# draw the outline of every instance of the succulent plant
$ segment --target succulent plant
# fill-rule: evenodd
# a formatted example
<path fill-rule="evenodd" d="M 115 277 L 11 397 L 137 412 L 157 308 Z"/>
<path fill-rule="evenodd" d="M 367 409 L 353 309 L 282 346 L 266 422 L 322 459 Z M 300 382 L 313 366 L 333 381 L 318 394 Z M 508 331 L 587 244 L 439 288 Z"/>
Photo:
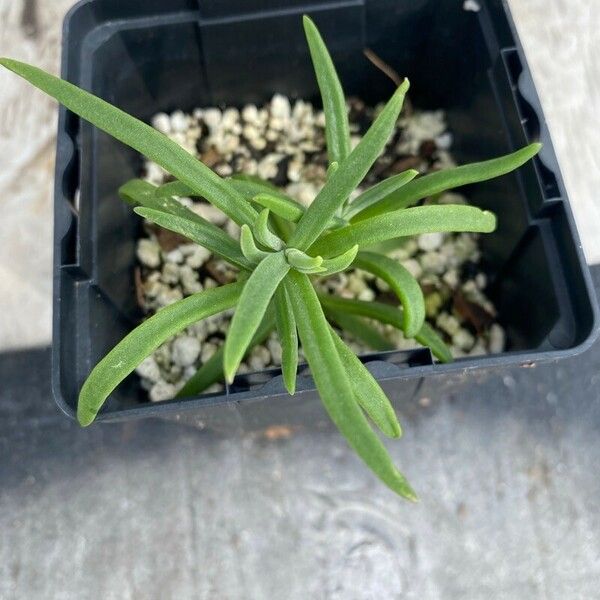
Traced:
<path fill-rule="evenodd" d="M 373 249 L 380 242 L 430 232 L 492 232 L 496 226 L 495 215 L 476 207 L 460 205 L 414 205 L 425 198 L 455 187 L 500 176 L 517 168 L 539 152 L 540 144 L 533 144 L 507 156 L 422 176 L 412 169 L 389 178 L 349 200 L 392 136 L 409 86 L 408 79 L 402 82 L 359 143 L 351 148 L 346 101 L 333 62 L 313 21 L 304 16 L 304 27 L 324 107 L 329 165 L 327 181 L 308 209 L 265 181 L 241 176 L 224 180 L 166 136 L 101 99 L 32 66 L 8 58 L 0 63 L 62 103 L 70 110 L 146 156 L 170 173 L 176 180 L 158 187 L 141 180 L 131 180 L 119 192 L 140 216 L 200 244 L 238 269 L 238 281 L 191 295 L 164 308 L 135 328 L 95 366 L 80 390 L 77 417 L 82 426 L 91 424 L 109 395 L 138 364 L 172 336 L 201 319 L 236 308 L 224 345 L 182 389 L 179 396 L 196 395 L 221 376 L 231 383 L 246 352 L 275 328 L 282 346 L 282 376 L 289 394 L 295 393 L 299 341 L 326 410 L 350 446 L 385 484 L 402 497 L 415 501 L 416 494 L 391 459 L 368 419 L 386 436 L 397 439 L 402 433 L 395 411 L 374 377 L 331 326 L 328 317 L 375 340 L 377 334 L 363 318 L 390 324 L 428 348 L 441 361 L 452 360 L 447 346 L 425 322 L 425 304 L 419 284 L 401 264 Z M 316 292 L 314 281 L 351 268 L 360 268 L 385 281 L 398 298 L 398 306 L 347 299 Z M 239 241 L 184 206 L 177 197 L 198 195 L 214 205 L 242 228 Z"/>

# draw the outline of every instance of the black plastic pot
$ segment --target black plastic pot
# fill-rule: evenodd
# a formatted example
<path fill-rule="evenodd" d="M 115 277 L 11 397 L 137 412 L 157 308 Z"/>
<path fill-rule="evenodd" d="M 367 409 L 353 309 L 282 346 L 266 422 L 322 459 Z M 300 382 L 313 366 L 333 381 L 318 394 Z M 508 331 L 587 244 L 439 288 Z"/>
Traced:
<path fill-rule="evenodd" d="M 412 395 L 425 376 L 464 373 L 469 370 L 560 359 L 587 348 L 597 331 L 596 302 L 550 139 L 532 80 L 504 1 L 479 0 L 480 12 L 465 12 L 462 0 L 367 0 L 331 1 L 265 0 L 253 3 L 231 0 L 196 2 L 189 0 L 87 0 L 77 5 L 65 19 L 62 76 L 147 121 L 155 112 L 222 104 L 237 105 L 268 100 L 275 91 L 316 101 L 318 96 L 300 17 L 309 12 L 322 30 L 348 93 L 373 103 L 390 97 L 391 83 L 362 57 L 362 49 L 368 46 L 412 81 L 411 98 L 419 108 L 444 108 L 455 139 L 454 152 L 461 163 L 502 155 L 536 139 L 545 142 L 541 155 L 514 174 L 464 190 L 473 204 L 495 211 L 500 220 L 496 234 L 481 237 L 485 260 L 496 275 L 490 292 L 509 337 L 509 351 L 500 355 L 461 359 L 450 365 L 434 364 L 428 349 L 364 357 L 388 393 L 397 400 Z M 56 165 L 53 380 L 55 400 L 68 415 L 74 415 L 79 388 L 95 363 L 140 320 L 134 294 L 135 238 L 141 222 L 117 196 L 117 187 L 140 172 L 141 160 L 134 152 L 61 108 Z M 300 374 L 298 394 L 291 398 L 285 393 L 277 370 L 240 376 L 223 394 L 150 405 L 133 375 L 112 395 L 98 419 L 105 421 L 151 416 L 173 417 L 215 425 L 241 413 L 248 428 L 279 422 L 313 422 L 321 413 L 310 377 Z"/>

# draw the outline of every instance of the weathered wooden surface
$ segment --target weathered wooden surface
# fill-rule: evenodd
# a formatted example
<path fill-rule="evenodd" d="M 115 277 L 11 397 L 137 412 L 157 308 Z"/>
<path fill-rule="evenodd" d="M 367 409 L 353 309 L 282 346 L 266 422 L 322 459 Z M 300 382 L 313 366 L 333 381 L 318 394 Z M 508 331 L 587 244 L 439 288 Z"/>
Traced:
<path fill-rule="evenodd" d="M 527 56 L 549 126 L 588 262 L 592 264 L 600 262 L 600 151 L 598 139 L 600 134 L 600 0 L 508 0 Z"/>
<path fill-rule="evenodd" d="M 7 72 L 0 74 L 0 182 L 3 191 L 0 229 L 0 348 L 23 347 L 50 341 L 51 293 L 51 197 L 55 119 L 54 103 Z M 600 262 L 600 153 L 597 140 L 600 122 L 600 2 L 587 0 L 511 0 L 510 4 L 534 74 L 570 194 L 587 257 L 590 262 Z M 73 0 L 0 0 L 0 53 L 33 62 L 54 72 L 58 71 L 61 21 Z"/>
<path fill-rule="evenodd" d="M 0 219 L 0 348 L 25 347 L 49 341 L 51 332 L 52 194 L 56 116 L 55 103 L 40 93 L 33 91 L 29 85 L 2 69 L 0 75 L 0 182 L 2 215 Z M 72 4 L 72 0 L 0 0 L 0 54 L 32 62 L 56 73 L 58 69 L 62 18 Z"/>

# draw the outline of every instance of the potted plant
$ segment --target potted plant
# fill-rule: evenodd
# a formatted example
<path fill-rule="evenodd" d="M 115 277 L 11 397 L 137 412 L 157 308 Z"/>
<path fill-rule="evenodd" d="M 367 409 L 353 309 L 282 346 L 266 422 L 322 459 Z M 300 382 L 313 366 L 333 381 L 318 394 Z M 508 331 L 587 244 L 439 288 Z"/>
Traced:
<path fill-rule="evenodd" d="M 74 112 L 156 162 L 176 179 L 158 187 L 136 179 L 121 187 L 121 196 L 136 206 L 135 211 L 144 218 L 194 241 L 230 262 L 240 271 L 233 283 L 203 291 L 165 307 L 128 335 L 95 367 L 81 389 L 77 414 L 82 425 L 90 424 L 115 387 L 147 356 L 177 331 L 205 317 L 237 306 L 222 351 L 211 365 L 211 376 L 222 367 L 229 385 L 233 383 L 236 369 L 262 328 L 276 327 L 283 350 L 283 380 L 289 393 L 295 393 L 298 358 L 297 331 L 319 393 L 329 415 L 362 459 L 391 489 L 412 500 L 415 493 L 389 460 L 384 447 L 371 429 L 365 414 L 389 437 L 399 437 L 400 428 L 391 405 L 375 379 L 330 326 L 323 311 L 324 307 L 341 326 L 336 313 L 373 318 L 401 328 L 407 337 L 415 337 L 444 362 L 451 358 L 441 339 L 425 324 L 425 303 L 421 289 L 407 270 L 380 252 L 369 251 L 371 245 L 411 235 L 447 231 L 493 232 L 496 222 L 491 212 L 470 206 L 454 205 L 410 206 L 420 200 L 450 188 L 482 181 L 507 173 L 528 161 L 541 147 L 534 143 L 503 157 L 418 178 L 411 169 L 383 181 L 351 199 L 351 195 L 384 148 L 395 127 L 409 83 L 403 81 L 356 147 L 352 150 L 344 96 L 333 63 L 313 22 L 305 18 L 306 33 L 324 105 L 329 166 L 327 181 L 309 208 L 256 179 L 225 181 L 159 132 L 86 92 L 24 64 L 4 59 L 1 63 L 49 93 Z M 383 280 L 395 293 L 403 309 L 374 302 L 346 301 L 314 290 L 314 279 L 348 269 L 353 264 Z M 239 242 L 174 199 L 201 195 L 241 227 Z M 199 392 L 206 379 L 205 365 L 186 392 Z"/>

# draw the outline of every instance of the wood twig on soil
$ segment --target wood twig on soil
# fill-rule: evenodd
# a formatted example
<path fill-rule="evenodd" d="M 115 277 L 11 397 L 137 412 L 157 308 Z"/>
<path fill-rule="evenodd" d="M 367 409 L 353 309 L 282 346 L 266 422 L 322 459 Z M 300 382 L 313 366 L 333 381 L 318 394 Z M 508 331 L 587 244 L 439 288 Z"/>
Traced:
<path fill-rule="evenodd" d="M 369 48 L 364 48 L 363 53 L 368 60 L 391 80 L 392 80 L 397 87 L 401 85 L 405 78 L 401 77 L 396 70 L 387 63 L 373 51 Z M 403 109 L 409 117 L 413 112 L 413 106 L 407 94 L 405 97 Z"/>

